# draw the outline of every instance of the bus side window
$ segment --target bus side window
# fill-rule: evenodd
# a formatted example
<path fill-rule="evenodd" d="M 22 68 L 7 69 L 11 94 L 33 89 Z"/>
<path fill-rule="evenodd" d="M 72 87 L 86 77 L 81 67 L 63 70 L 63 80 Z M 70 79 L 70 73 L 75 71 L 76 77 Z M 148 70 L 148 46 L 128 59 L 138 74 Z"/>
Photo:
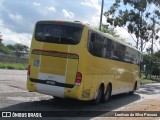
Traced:
<path fill-rule="evenodd" d="M 124 60 L 126 61 L 124 62 L 131 63 L 132 63 L 132 59 L 133 59 L 131 56 L 132 50 L 128 47 L 126 47 L 125 56 Z"/>
<path fill-rule="evenodd" d="M 107 43 L 106 50 L 107 48 L 106 58 L 111 58 L 112 46 L 112 41 L 109 39 L 107 39 Z"/>
<path fill-rule="evenodd" d="M 120 52 L 121 50 L 120 56 L 120 60 L 124 62 L 124 59 L 126 47 L 127 46 L 121 45 L 121 49 Z"/>
<path fill-rule="evenodd" d="M 104 45 L 103 47 L 104 37 L 97 33 L 93 32 L 90 33 L 89 42 L 89 52 L 93 55 L 99 57 L 103 57 L 106 55 L 103 55 L 107 53 L 105 53 L 106 51 L 107 50 L 103 49 Z"/>
<path fill-rule="evenodd" d="M 99 52 L 99 37 L 97 33 L 93 32 L 90 33 L 89 42 L 89 51 L 92 55 L 100 57 Z"/>
<path fill-rule="evenodd" d="M 95 34 L 94 33 L 90 31 L 89 38 L 89 52 L 92 54 L 94 54 L 93 50 L 94 52 L 93 48 L 94 50 L 93 46 L 94 47 L 93 45 L 95 41 Z"/>
<path fill-rule="evenodd" d="M 96 38 L 94 43 L 93 46 L 94 51 L 94 55 L 98 57 L 102 57 L 102 53 L 103 41 L 101 35 L 97 34 L 94 35 L 96 35 L 95 39 Z"/>
<path fill-rule="evenodd" d="M 107 39 L 103 37 L 103 42 L 102 47 L 103 45 L 102 50 L 102 57 L 105 58 L 106 58 L 107 54 Z"/>
<path fill-rule="evenodd" d="M 117 43 L 113 41 L 112 40 L 112 45 L 111 58 L 114 60 L 118 60 L 118 58 L 117 53 L 118 55 L 117 50 Z"/>
<path fill-rule="evenodd" d="M 92 32 L 90 38 L 90 42 L 95 42 L 95 33 Z"/>

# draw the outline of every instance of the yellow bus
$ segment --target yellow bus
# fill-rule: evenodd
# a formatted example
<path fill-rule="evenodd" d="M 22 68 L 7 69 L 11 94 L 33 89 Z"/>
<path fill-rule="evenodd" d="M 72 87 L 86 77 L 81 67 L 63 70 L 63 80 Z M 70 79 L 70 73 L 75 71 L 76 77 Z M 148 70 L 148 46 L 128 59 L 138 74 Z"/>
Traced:
<path fill-rule="evenodd" d="M 38 92 L 44 94 L 50 95 L 56 98 L 70 98 L 87 101 L 91 99 L 94 103 L 105 102 L 109 99 L 111 95 L 114 95 L 126 92 L 133 94 L 135 90 L 139 88 L 140 84 L 140 69 L 141 55 L 140 51 L 116 38 L 112 37 L 111 35 L 105 34 L 97 30 L 86 24 L 79 22 L 57 21 L 40 21 L 36 23 L 35 28 L 33 35 L 31 44 L 29 61 L 27 77 L 27 87 L 28 91 L 33 92 Z"/>

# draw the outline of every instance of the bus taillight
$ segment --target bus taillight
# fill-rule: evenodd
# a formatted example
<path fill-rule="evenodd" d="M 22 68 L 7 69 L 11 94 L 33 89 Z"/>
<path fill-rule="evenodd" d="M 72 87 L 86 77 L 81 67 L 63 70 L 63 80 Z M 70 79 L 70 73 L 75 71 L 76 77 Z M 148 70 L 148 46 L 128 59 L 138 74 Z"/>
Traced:
<path fill-rule="evenodd" d="M 76 75 L 75 85 L 80 85 L 82 80 L 82 74 L 79 72 L 77 72 Z"/>
<path fill-rule="evenodd" d="M 27 73 L 28 79 L 30 76 L 30 65 L 28 65 L 28 69 Z"/>
<path fill-rule="evenodd" d="M 63 21 L 56 21 L 57 24 L 63 24 L 65 22 Z"/>

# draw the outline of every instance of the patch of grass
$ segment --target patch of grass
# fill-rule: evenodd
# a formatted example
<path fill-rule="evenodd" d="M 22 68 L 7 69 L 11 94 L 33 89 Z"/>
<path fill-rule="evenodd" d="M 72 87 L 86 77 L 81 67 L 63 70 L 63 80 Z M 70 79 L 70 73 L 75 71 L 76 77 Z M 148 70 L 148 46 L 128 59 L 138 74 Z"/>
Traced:
<path fill-rule="evenodd" d="M 146 78 L 144 74 L 142 74 L 142 78 L 140 82 L 142 84 L 146 84 L 151 83 L 160 82 L 160 79 L 158 78 L 155 77 L 157 76 L 152 75 L 151 78 L 152 79 Z"/>
<path fill-rule="evenodd" d="M 143 79 L 139 82 L 142 84 L 153 83 L 154 81 L 148 79 L 142 78 Z"/>
<path fill-rule="evenodd" d="M 0 63 L 0 69 L 8 69 L 21 70 L 26 70 L 27 68 L 27 64 L 23 64 L 15 63 L 17 64 L 5 63 Z"/>

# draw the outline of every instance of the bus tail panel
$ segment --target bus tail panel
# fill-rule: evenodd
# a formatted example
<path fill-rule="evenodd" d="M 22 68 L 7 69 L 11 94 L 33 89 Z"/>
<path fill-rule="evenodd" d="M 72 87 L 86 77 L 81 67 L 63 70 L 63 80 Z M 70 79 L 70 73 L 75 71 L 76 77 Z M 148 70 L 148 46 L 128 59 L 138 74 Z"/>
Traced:
<path fill-rule="evenodd" d="M 65 53 L 54 51 L 35 50 L 32 51 L 31 60 L 31 68 L 30 81 L 36 83 L 36 88 L 38 92 L 54 96 L 60 97 L 64 97 L 65 88 L 73 88 L 75 84 L 75 80 L 78 67 L 78 55 L 75 54 Z"/>

